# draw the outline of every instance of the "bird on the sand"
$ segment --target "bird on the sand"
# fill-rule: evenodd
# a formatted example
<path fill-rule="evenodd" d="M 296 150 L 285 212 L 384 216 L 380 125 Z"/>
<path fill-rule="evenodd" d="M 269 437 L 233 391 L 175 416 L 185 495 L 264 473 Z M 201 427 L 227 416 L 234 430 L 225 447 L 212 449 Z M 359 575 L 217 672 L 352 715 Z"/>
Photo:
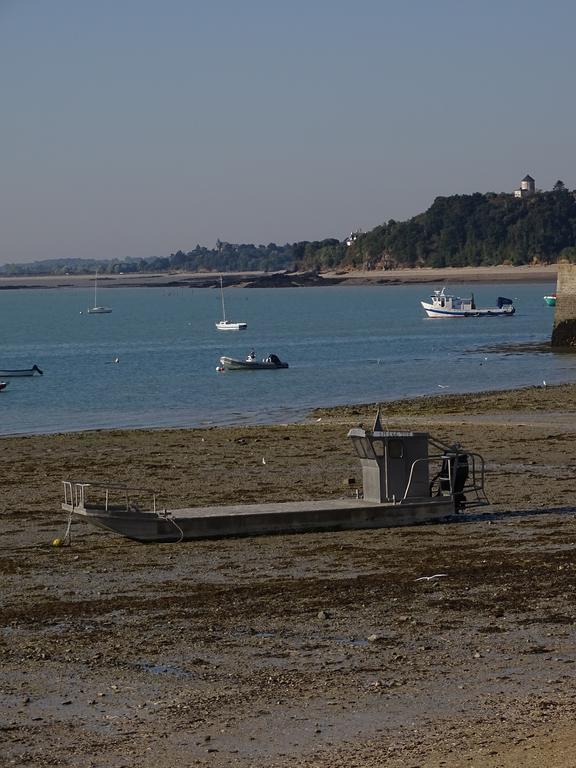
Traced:
<path fill-rule="evenodd" d="M 424 576 L 416 578 L 415 581 L 429 581 L 437 578 L 446 577 L 449 575 L 444 573 L 438 573 L 440 574 L 436 574 L 428 576 Z"/>

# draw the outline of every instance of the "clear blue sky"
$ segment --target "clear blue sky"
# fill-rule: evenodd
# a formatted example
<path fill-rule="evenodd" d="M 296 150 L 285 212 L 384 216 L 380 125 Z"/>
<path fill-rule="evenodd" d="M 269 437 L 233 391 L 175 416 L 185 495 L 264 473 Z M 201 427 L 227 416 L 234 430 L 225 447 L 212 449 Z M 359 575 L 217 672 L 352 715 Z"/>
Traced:
<path fill-rule="evenodd" d="M 212 247 L 217 238 L 234 242 L 277 243 L 345 236 L 353 228 L 367 230 L 391 218 L 403 220 L 426 209 L 437 195 L 513 190 L 527 172 L 541 189 L 550 189 L 558 178 L 576 188 L 575 158 L 574 35 L 576 28 L 576 2 L 567 0 L 289 0 L 0 0 L 0 64 L 2 160 L 0 167 L 0 263 L 60 257 L 113 258 L 161 256 L 200 244 Z"/>

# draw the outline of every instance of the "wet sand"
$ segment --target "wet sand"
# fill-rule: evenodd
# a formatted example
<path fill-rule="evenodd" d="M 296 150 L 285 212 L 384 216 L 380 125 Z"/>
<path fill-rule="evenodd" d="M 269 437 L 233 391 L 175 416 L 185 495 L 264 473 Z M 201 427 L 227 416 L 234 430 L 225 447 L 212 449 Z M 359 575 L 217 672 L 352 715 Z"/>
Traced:
<path fill-rule="evenodd" d="M 356 271 L 325 273 L 324 277 L 329 278 L 341 275 L 347 284 L 378 282 L 417 283 L 435 283 L 440 285 L 476 283 L 521 282 L 538 282 L 549 281 L 555 284 L 557 276 L 557 264 L 549 265 L 525 265 L 517 267 L 506 265 L 479 267 L 447 267 L 442 269 L 425 267 L 386 270 Z"/>
<path fill-rule="evenodd" d="M 574 721 L 576 483 L 573 454 L 576 385 L 464 396 L 428 398 L 384 405 L 382 417 L 387 427 L 427 429 L 437 437 L 483 453 L 487 461 L 487 492 L 493 505 L 464 513 L 449 523 L 396 529 L 142 545 L 74 522 L 71 547 L 52 548 L 51 541 L 64 533 L 67 518 L 60 510 L 60 479 L 109 479 L 156 489 L 167 506 L 334 497 L 352 493 L 361 471 L 345 436 L 349 426 L 372 424 L 374 405 L 318 410 L 306 424 L 196 430 L 118 431 L 0 439 L 0 570 L 2 583 L 0 697 L 0 765 L 131 767 L 203 766 L 426 767 L 573 766 Z M 436 573 L 448 574 L 428 582 L 415 579 Z"/>

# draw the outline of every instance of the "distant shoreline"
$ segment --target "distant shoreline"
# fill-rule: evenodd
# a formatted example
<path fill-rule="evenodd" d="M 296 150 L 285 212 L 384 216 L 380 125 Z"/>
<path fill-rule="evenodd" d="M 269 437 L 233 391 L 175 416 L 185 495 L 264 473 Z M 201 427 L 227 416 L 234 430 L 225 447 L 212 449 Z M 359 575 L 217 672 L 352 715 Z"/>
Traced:
<path fill-rule="evenodd" d="M 425 268 L 361 271 L 340 271 L 323 273 L 318 276 L 307 273 L 280 273 L 244 272 L 224 273 L 227 285 L 239 287 L 312 287 L 338 285 L 345 286 L 433 283 L 441 285 L 459 283 L 542 282 L 556 282 L 557 264 L 544 266 L 449 267 L 441 269 Z M 220 273 L 207 273 L 171 272 L 100 275 L 99 284 L 106 288 L 147 287 L 170 288 L 216 288 Z M 94 276 L 90 274 L 80 275 L 16 276 L 0 276 L 0 290 L 83 288 L 92 288 Z"/>

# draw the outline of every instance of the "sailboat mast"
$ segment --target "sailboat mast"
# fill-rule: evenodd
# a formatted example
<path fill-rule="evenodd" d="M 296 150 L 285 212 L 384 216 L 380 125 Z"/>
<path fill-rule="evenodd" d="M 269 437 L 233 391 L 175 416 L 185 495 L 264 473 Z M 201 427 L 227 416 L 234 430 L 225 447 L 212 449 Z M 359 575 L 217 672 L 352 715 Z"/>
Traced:
<path fill-rule="evenodd" d="M 226 319 L 226 316 L 224 300 L 223 287 L 223 281 L 222 276 L 220 276 L 221 290 L 221 299 L 222 307 L 223 321 L 227 320 Z"/>
<path fill-rule="evenodd" d="M 94 295 L 94 307 L 98 306 L 97 305 L 97 283 L 98 271 L 96 270 L 95 276 Z"/>

